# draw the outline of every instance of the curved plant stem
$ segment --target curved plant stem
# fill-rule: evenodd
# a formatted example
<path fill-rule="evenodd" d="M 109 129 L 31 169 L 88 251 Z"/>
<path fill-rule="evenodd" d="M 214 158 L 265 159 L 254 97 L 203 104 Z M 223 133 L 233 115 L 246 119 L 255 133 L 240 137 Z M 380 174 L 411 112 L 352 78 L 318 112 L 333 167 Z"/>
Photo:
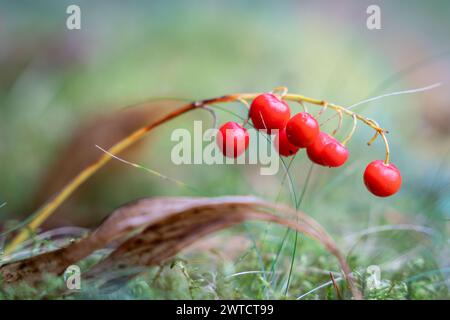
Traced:
<path fill-rule="evenodd" d="M 67 184 L 52 198 L 36 211 L 33 218 L 30 221 L 5 248 L 5 255 L 10 254 L 25 240 L 71 195 L 88 179 L 101 168 L 109 162 L 112 158 L 108 153 L 115 155 L 118 154 L 143 137 L 151 130 L 175 118 L 188 112 L 208 105 L 254 99 L 259 93 L 246 93 L 242 94 L 233 94 L 189 103 L 148 125 L 141 127 L 111 147 L 107 153 L 103 153 L 97 160 L 84 169 Z M 283 90 L 282 97 L 285 100 L 306 103 L 322 107 L 325 105 L 329 108 L 358 119 L 373 129 L 382 136 L 386 146 L 386 158 L 385 162 L 389 163 L 389 149 L 386 138 L 384 135 L 385 130 L 379 127 L 375 122 L 344 107 L 321 100 L 294 94 L 289 94 Z"/>
<path fill-rule="evenodd" d="M 15 248 L 28 238 L 32 231 L 37 229 L 76 189 L 109 161 L 113 158 L 105 152 L 99 159 L 84 169 L 59 192 L 36 212 L 34 217 L 5 248 L 5 255 L 7 255 L 14 251 Z M 118 154 L 137 141 L 153 128 L 193 109 L 196 107 L 195 103 L 191 103 L 173 112 L 161 119 L 149 125 L 140 128 L 110 148 L 108 152 L 112 154 Z"/>
<path fill-rule="evenodd" d="M 344 146 L 349 142 L 353 135 L 356 129 L 357 125 L 357 121 L 356 116 L 353 116 L 353 124 L 352 128 L 350 132 L 347 136 L 342 142 L 342 143 Z M 375 134 L 378 135 L 378 132 Z"/>

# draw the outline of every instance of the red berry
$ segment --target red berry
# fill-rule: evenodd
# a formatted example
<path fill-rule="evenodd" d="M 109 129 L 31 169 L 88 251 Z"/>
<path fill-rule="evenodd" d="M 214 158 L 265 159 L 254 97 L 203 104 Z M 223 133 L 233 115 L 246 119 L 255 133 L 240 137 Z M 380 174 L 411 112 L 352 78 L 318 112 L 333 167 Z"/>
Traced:
<path fill-rule="evenodd" d="M 302 112 L 292 117 L 288 122 L 286 126 L 286 131 L 289 141 L 295 145 L 301 148 L 307 147 L 313 143 L 317 137 L 319 133 L 319 125 L 316 119 L 308 113 Z"/>
<path fill-rule="evenodd" d="M 280 99 L 274 95 L 269 93 L 265 93 L 256 97 L 253 101 L 250 108 L 249 115 L 252 121 L 255 128 L 259 130 L 266 129 L 269 134 L 271 134 L 271 130 L 276 129 L 282 130 L 286 125 L 290 117 L 290 110 L 288 104 Z"/>
<path fill-rule="evenodd" d="M 366 168 L 364 174 L 364 182 L 369 191 L 375 195 L 381 197 L 386 197 L 390 196 L 394 194 L 400 189 L 402 182 L 402 178 L 400 173 L 398 169 L 392 164 L 385 164 L 383 160 L 375 160 L 370 163 Z"/>
<path fill-rule="evenodd" d="M 311 145 L 307 147 L 307 154 L 310 160 L 315 163 L 321 165 L 325 165 L 322 158 L 322 152 L 324 148 L 327 144 L 331 142 L 335 139 L 326 133 L 324 132 L 320 132 L 317 137 Z"/>
<path fill-rule="evenodd" d="M 342 165 L 347 161 L 349 154 L 347 148 L 338 141 L 335 140 L 326 144 L 322 151 L 322 160 L 324 164 L 330 167 L 338 167 Z"/>
<path fill-rule="evenodd" d="M 289 142 L 288 137 L 287 139 L 286 129 L 280 129 L 278 133 L 274 143 L 276 149 L 280 155 L 287 157 L 296 154 L 299 149 L 298 147 Z"/>
<path fill-rule="evenodd" d="M 235 158 L 241 155 L 248 148 L 249 140 L 249 135 L 246 129 L 239 124 L 235 122 L 228 122 L 221 126 L 217 135 L 216 140 L 218 146 L 224 155 L 231 158 Z"/>

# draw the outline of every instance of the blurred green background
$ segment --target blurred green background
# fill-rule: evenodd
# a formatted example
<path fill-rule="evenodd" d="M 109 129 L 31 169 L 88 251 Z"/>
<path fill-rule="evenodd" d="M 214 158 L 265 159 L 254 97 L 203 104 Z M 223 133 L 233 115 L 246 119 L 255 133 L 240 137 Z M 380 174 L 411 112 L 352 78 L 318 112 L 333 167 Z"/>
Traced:
<path fill-rule="evenodd" d="M 314 167 L 301 208 L 320 222 L 345 247 L 351 234 L 382 225 L 413 225 L 430 228 L 432 236 L 423 238 L 423 233 L 396 230 L 374 235 L 357 247 L 365 264 L 382 264 L 406 257 L 406 261 L 420 257 L 430 262 L 429 270 L 440 270 L 443 276 L 440 281 L 448 285 L 449 256 L 448 241 L 450 210 L 450 21 L 450 1 L 190 1 L 0 1 L 0 202 L 8 203 L 0 211 L 0 221 L 25 218 L 29 213 L 29 204 L 40 187 L 41 179 L 55 160 L 74 130 L 87 119 L 156 97 L 176 97 L 190 100 L 208 98 L 236 92 L 266 92 L 277 86 L 286 86 L 293 92 L 347 106 L 367 98 L 391 92 L 422 87 L 439 82 L 444 85 L 429 91 L 385 98 L 354 109 L 388 128 L 393 161 L 403 174 L 403 187 L 397 196 L 386 199 L 374 198 L 362 184 L 362 172 L 369 161 L 383 158 L 383 145 L 379 139 L 371 148 L 365 145 L 373 133 L 361 124 L 351 143 L 349 163 L 340 171 Z M 153 138 L 135 160 L 148 167 L 200 189 L 204 195 L 253 194 L 272 200 L 276 199 L 282 176 L 260 177 L 257 169 L 240 166 L 175 166 L 169 161 L 171 148 L 170 133 L 177 127 L 191 128 L 194 119 L 210 120 L 205 112 L 198 111 L 170 123 L 150 134 Z M 59 211 L 57 223 L 94 226 L 115 207 L 139 197 L 159 195 L 193 195 L 190 191 L 123 164 L 114 174 L 103 176 L 93 192 L 80 198 L 76 209 L 69 215 Z M 298 196 L 303 189 L 310 163 L 301 151 L 290 169 Z M 67 30 L 66 25 L 66 8 L 70 3 L 81 6 L 81 30 Z M 381 7 L 382 30 L 368 30 L 366 9 L 372 3 Z M 284 184 L 281 200 L 291 205 L 289 188 Z M 274 243 L 283 235 L 281 228 L 273 227 Z M 230 114 L 218 111 L 219 121 L 233 119 Z M 346 119 L 340 138 L 349 130 L 351 119 Z M 252 233 L 256 234 L 265 226 L 255 225 Z M 391 268 L 400 268 L 404 260 L 400 261 Z"/>

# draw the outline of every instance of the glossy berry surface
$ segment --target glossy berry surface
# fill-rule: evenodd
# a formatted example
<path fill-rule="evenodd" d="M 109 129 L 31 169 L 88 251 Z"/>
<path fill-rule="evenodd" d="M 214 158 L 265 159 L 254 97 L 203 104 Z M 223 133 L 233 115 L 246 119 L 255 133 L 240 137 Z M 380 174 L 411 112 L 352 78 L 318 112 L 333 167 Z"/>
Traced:
<path fill-rule="evenodd" d="M 286 129 L 280 129 L 275 139 L 274 144 L 275 148 L 279 154 L 286 157 L 294 155 L 299 149 L 298 147 L 289 142 L 288 137 L 287 139 Z"/>
<path fill-rule="evenodd" d="M 239 124 L 235 122 L 228 122 L 223 125 L 220 128 L 216 138 L 216 141 L 219 148 L 224 155 L 231 158 L 236 158 L 242 154 L 248 148 L 249 142 L 249 135 L 246 129 Z"/>
<path fill-rule="evenodd" d="M 292 117 L 288 122 L 286 126 L 286 131 L 289 141 L 295 145 L 301 148 L 305 148 L 312 144 L 316 139 L 319 134 L 319 125 L 316 119 L 308 113 L 302 112 Z"/>
<path fill-rule="evenodd" d="M 381 197 L 386 197 L 390 196 L 394 194 L 400 189 L 402 182 L 402 178 L 400 173 L 398 169 L 392 164 L 386 164 L 381 160 L 375 160 L 368 164 L 365 170 L 364 175 L 364 182 L 368 190 L 375 195 Z"/>
<path fill-rule="evenodd" d="M 266 129 L 269 134 L 271 134 L 273 129 L 281 130 L 285 127 L 290 118 L 290 109 L 287 103 L 284 102 L 274 95 L 270 93 L 265 93 L 256 97 L 253 101 L 250 107 L 249 115 L 252 121 L 255 128 L 259 130 Z"/>
<path fill-rule="evenodd" d="M 334 140 L 325 145 L 322 151 L 321 158 L 324 165 L 331 167 L 338 167 L 343 165 L 347 161 L 349 154 L 347 148 L 338 141 Z"/>
<path fill-rule="evenodd" d="M 320 132 L 317 137 L 311 145 L 307 147 L 307 154 L 310 160 L 315 163 L 321 165 L 325 165 L 325 164 L 322 158 L 322 152 L 326 145 L 331 142 L 335 141 L 335 139 L 326 133 L 324 132 Z"/>

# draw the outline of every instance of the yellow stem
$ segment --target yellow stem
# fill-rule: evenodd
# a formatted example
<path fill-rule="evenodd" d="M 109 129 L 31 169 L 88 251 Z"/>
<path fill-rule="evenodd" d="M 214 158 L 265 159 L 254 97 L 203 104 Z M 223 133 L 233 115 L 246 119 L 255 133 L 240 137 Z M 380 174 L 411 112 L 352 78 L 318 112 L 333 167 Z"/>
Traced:
<path fill-rule="evenodd" d="M 14 251 L 16 247 L 29 237 L 30 233 L 34 231 L 64 202 L 76 189 L 109 161 L 113 158 L 108 153 L 115 155 L 121 152 L 144 136 L 148 132 L 154 128 L 170 120 L 187 112 L 206 105 L 254 99 L 259 93 L 252 93 L 250 94 L 235 94 L 227 95 L 216 98 L 193 102 L 182 107 L 153 123 L 138 129 L 117 143 L 99 157 L 99 159 L 84 169 L 65 186 L 51 199 L 40 208 L 36 212 L 34 217 L 29 224 L 21 229 L 21 230 L 5 248 L 5 256 Z M 386 158 L 385 163 L 389 163 L 389 147 L 383 129 L 378 126 L 375 122 L 366 118 L 343 107 L 320 100 L 307 97 L 301 95 L 287 94 L 287 89 L 283 88 L 277 88 L 282 90 L 282 98 L 289 101 L 295 101 L 303 104 L 304 102 L 323 107 L 326 106 L 335 110 L 356 118 L 372 128 L 377 132 L 382 135 L 386 146 Z"/>
<path fill-rule="evenodd" d="M 386 149 L 386 154 L 384 163 L 387 165 L 389 164 L 390 160 L 390 153 L 388 141 L 383 130 L 382 132 L 381 130 L 380 134 L 382 137 L 384 141 Z"/>
<path fill-rule="evenodd" d="M 368 143 L 367 141 L 367 145 L 369 146 L 373 144 L 372 143 L 376 140 L 379 135 L 379 134 L 378 130 L 369 141 Z"/>

